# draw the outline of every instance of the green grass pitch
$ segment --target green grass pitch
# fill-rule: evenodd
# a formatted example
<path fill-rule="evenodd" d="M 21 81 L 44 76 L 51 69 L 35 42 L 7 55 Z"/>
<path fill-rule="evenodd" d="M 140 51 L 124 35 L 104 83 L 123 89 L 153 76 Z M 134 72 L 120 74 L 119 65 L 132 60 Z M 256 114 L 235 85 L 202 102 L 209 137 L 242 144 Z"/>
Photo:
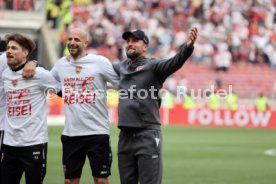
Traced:
<path fill-rule="evenodd" d="M 276 146 L 276 130 L 260 129 L 221 128 L 200 127 L 168 126 L 163 128 L 164 147 L 163 151 L 164 157 L 164 165 L 163 184 L 276 184 L 276 158 L 275 154 Z M 60 135 L 62 131 L 62 127 L 58 126 L 49 126 L 49 144 L 47 174 L 43 184 L 59 184 L 63 183 L 63 170 L 61 162 L 61 148 Z M 117 152 L 118 130 L 115 125 L 111 125 L 111 136 L 113 156 L 112 173 L 110 180 L 110 184 L 120 184 L 119 179 L 117 165 Z M 81 184 L 92 184 L 93 182 L 87 159 L 81 179 Z M 274 156 L 265 155 L 265 150 L 274 149 Z"/>

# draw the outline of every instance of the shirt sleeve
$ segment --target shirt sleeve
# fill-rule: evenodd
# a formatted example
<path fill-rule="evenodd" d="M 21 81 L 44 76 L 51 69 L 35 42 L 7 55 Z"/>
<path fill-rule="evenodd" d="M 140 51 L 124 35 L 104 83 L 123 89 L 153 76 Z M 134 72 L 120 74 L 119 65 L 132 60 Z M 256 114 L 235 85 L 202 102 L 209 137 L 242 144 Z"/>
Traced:
<path fill-rule="evenodd" d="M 194 48 L 189 48 L 185 46 L 187 45 L 183 45 L 180 49 L 178 53 L 173 57 L 169 59 L 163 60 L 156 60 L 156 62 L 154 64 L 154 71 L 162 78 L 166 79 L 167 77 L 175 72 L 182 67 L 186 60 L 190 57 L 192 53 Z"/>
<path fill-rule="evenodd" d="M 118 87 L 119 80 L 119 76 L 118 75 L 115 71 L 110 61 L 106 58 L 104 59 L 103 60 L 103 65 L 100 65 L 104 68 L 102 68 L 104 72 L 104 77 L 107 82 L 111 83 L 114 87 Z"/>
<path fill-rule="evenodd" d="M 119 72 L 120 67 L 120 63 L 116 63 L 112 64 L 112 65 L 115 72 L 116 72 L 119 77 L 120 75 L 120 70 Z"/>
<path fill-rule="evenodd" d="M 8 68 L 6 55 L 4 52 L 1 56 L 0 54 L 0 90 L 3 90 L 4 88 L 4 84 L 2 79 L 2 75 L 5 69 L 6 70 Z"/>
<path fill-rule="evenodd" d="M 4 53 L 0 55 L 0 73 L 2 74 L 4 70 L 8 67 L 7 62 L 6 54 Z"/>
<path fill-rule="evenodd" d="M 56 80 L 52 74 L 48 71 L 40 67 L 38 67 L 38 70 L 40 70 L 40 80 L 42 87 L 44 91 L 47 90 L 55 90 L 52 92 L 59 93 L 57 92 L 61 91 L 61 87 L 60 82 Z"/>
<path fill-rule="evenodd" d="M 55 79 L 59 82 L 60 82 L 60 77 L 59 77 L 57 64 L 55 64 L 51 70 L 50 72 L 51 74 L 54 78 Z"/>

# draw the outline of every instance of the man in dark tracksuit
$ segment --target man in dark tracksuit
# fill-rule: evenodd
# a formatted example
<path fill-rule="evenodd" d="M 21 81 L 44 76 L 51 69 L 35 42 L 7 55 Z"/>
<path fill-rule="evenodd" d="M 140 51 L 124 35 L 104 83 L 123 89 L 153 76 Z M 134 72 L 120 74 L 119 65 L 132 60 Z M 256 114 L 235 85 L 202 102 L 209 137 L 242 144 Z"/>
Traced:
<path fill-rule="evenodd" d="M 125 32 L 122 36 L 126 41 L 126 52 L 128 59 L 121 63 L 112 65 L 120 78 L 119 87 L 119 93 L 120 97 L 118 106 L 119 116 L 118 126 L 120 129 L 118 148 L 118 161 L 121 184 L 138 184 L 138 180 L 142 184 L 161 184 L 162 178 L 162 140 L 160 118 L 159 111 L 161 100 L 158 93 L 167 77 L 179 69 L 185 62 L 193 52 L 193 45 L 197 36 L 197 29 L 193 28 L 189 35 L 187 43 L 183 45 L 175 56 L 169 59 L 150 59 L 145 57 L 147 51 L 149 40 L 143 31 L 139 30 Z"/>

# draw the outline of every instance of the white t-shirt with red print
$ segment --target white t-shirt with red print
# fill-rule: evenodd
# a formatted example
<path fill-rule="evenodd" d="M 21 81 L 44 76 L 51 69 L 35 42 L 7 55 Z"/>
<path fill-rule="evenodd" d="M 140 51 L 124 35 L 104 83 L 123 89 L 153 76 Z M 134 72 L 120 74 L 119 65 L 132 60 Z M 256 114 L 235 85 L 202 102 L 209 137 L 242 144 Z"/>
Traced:
<path fill-rule="evenodd" d="M 29 79 L 23 79 L 22 74 L 23 69 L 16 71 L 12 71 L 9 67 L 4 71 L 2 75 L 2 81 L 3 79 L 7 106 L 6 117 L 6 122 L 4 128 L 5 132 L 4 137 L 4 144 L 11 146 L 27 146 L 39 144 L 48 142 L 47 108 L 47 90 L 51 89 L 56 90 L 60 90 L 60 85 L 58 81 L 54 79 L 50 72 L 41 67 L 37 67 L 35 71 L 34 77 Z"/>
<path fill-rule="evenodd" d="M 79 136 L 101 134 L 109 134 L 109 121 L 106 100 L 106 90 L 108 82 L 116 86 L 118 85 L 119 78 L 109 60 L 103 56 L 91 54 L 88 54 L 77 61 L 71 59 L 69 61 L 64 57 L 57 62 L 51 71 L 52 75 L 61 83 L 65 109 L 65 126 L 63 131 L 63 135 L 72 136 Z"/>

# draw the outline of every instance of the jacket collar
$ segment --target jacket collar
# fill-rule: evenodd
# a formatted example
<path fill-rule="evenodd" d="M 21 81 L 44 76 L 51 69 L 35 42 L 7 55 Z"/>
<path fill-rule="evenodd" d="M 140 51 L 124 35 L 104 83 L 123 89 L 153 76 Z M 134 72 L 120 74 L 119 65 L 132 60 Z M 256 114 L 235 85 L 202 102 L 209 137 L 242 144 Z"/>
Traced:
<path fill-rule="evenodd" d="M 147 58 L 143 56 L 138 57 L 140 58 L 136 58 L 138 59 L 134 61 L 130 59 L 128 59 L 127 64 L 130 65 L 139 65 L 144 64 L 147 60 Z"/>

